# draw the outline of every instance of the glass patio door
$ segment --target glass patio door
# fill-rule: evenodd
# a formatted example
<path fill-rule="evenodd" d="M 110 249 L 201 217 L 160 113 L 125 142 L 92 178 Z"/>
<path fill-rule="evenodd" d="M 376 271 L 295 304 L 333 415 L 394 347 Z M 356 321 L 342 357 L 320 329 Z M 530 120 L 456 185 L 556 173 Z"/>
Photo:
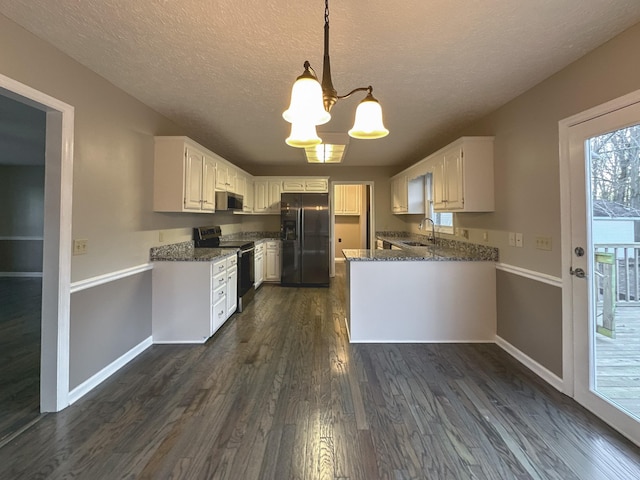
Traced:
<path fill-rule="evenodd" d="M 598 415 L 640 445 L 640 191 L 640 104 L 636 103 L 569 128 L 571 229 L 571 270 L 574 346 L 574 395 L 577 401 Z"/>

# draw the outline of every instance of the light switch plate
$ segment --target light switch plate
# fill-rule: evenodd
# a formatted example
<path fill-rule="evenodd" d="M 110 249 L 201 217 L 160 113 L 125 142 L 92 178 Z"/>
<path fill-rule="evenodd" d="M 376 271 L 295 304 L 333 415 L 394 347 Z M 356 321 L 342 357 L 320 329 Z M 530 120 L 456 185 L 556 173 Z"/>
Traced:
<path fill-rule="evenodd" d="M 536 236 L 535 243 L 536 249 L 548 251 L 552 251 L 552 239 L 551 237 L 543 236 Z"/>
<path fill-rule="evenodd" d="M 515 233 L 515 246 L 519 248 L 522 248 L 523 246 L 523 234 L 521 233 Z"/>
<path fill-rule="evenodd" d="M 515 247 L 516 246 L 515 233 L 516 232 L 508 232 L 508 242 L 509 246 Z"/>
<path fill-rule="evenodd" d="M 83 255 L 88 253 L 88 240 L 86 239 L 74 239 L 73 242 L 73 255 Z"/>

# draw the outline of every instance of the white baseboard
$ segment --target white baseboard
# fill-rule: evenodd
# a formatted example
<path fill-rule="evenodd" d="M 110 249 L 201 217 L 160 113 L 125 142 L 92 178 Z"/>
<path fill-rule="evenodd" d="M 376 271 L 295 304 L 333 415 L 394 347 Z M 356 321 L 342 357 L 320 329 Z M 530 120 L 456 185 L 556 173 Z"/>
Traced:
<path fill-rule="evenodd" d="M 153 340 L 153 344 L 158 345 L 200 345 L 205 343 L 209 338 L 205 339 L 185 340 L 172 341 L 174 340 Z"/>
<path fill-rule="evenodd" d="M 495 343 L 500 347 L 533 372 L 559 391 L 564 393 L 564 380 L 534 360 L 502 338 L 496 334 Z"/>
<path fill-rule="evenodd" d="M 137 345 L 110 364 L 78 386 L 69 392 L 69 405 L 74 403 L 119 370 L 153 344 L 152 337 L 149 337 Z"/>

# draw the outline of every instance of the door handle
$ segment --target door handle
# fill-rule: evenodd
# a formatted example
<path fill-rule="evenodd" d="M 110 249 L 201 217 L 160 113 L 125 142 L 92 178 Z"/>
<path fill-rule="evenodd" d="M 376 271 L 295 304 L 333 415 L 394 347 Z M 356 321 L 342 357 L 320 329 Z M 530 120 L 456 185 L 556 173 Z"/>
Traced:
<path fill-rule="evenodd" d="M 575 276 L 578 278 L 586 278 L 586 276 L 587 276 L 585 272 L 582 268 L 578 268 L 574 270 L 571 266 L 570 268 L 570 274 Z"/>

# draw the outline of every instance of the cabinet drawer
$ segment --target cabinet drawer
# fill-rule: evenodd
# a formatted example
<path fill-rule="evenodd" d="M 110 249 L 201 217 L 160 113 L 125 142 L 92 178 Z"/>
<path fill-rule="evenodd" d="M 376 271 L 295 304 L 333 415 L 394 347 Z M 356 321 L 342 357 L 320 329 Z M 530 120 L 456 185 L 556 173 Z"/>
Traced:
<path fill-rule="evenodd" d="M 212 304 L 216 304 L 218 301 L 226 299 L 226 295 L 227 291 L 226 284 L 222 287 L 213 291 L 212 298 Z"/>
<path fill-rule="evenodd" d="M 211 317 L 212 325 L 212 333 L 216 331 L 225 321 L 227 317 L 226 314 L 226 298 L 223 299 L 215 303 L 212 307 Z"/>
<path fill-rule="evenodd" d="M 226 286 L 226 268 L 224 271 L 218 274 L 217 274 L 213 277 L 212 288 L 213 291 Z"/>
<path fill-rule="evenodd" d="M 256 257 L 260 254 L 262 254 L 264 250 L 264 243 L 260 243 L 255 245 L 255 252 L 254 252 Z"/>
<path fill-rule="evenodd" d="M 227 260 L 223 259 L 221 260 L 217 260 L 217 261 L 213 263 L 212 272 L 212 276 L 215 276 L 214 277 L 219 274 L 226 271 L 226 261 Z"/>
<path fill-rule="evenodd" d="M 237 265 L 237 257 L 238 256 L 234 255 L 229 257 L 226 259 L 226 267 L 227 269 Z"/>

